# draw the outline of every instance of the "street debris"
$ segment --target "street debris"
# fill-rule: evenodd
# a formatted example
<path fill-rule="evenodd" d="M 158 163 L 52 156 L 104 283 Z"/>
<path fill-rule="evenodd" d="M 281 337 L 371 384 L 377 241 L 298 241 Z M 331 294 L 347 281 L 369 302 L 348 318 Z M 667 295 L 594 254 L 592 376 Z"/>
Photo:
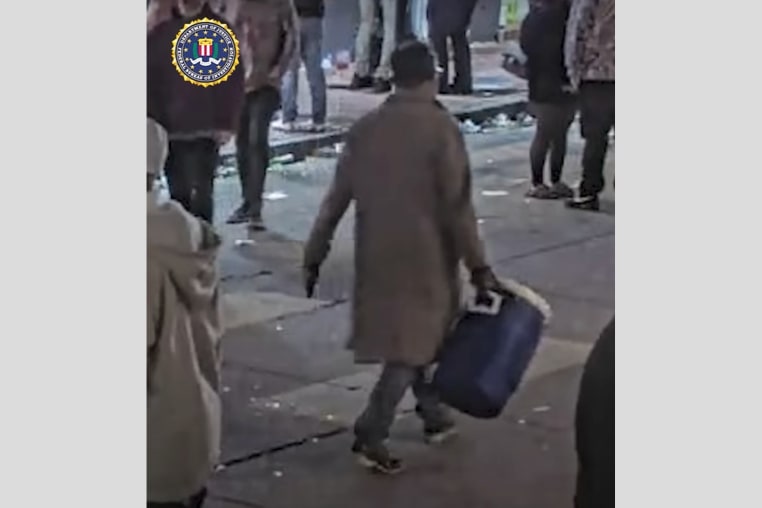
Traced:
<path fill-rule="evenodd" d="M 284 199 L 285 199 L 289 196 L 287 194 L 281 191 L 275 191 L 273 192 L 267 193 L 263 196 L 265 200 L 270 201 L 276 201 Z"/>
<path fill-rule="evenodd" d="M 535 413 L 542 413 L 550 411 L 550 406 L 540 406 L 533 408 L 532 412 L 533 411 Z"/>
<path fill-rule="evenodd" d="M 325 415 L 324 419 L 329 422 L 334 421 L 335 418 L 334 415 L 330 414 L 326 414 L 328 415 Z"/>
<path fill-rule="evenodd" d="M 217 464 L 219 465 L 215 466 L 214 471 L 216 473 L 224 471 L 226 468 L 227 467 L 223 464 Z"/>
<path fill-rule="evenodd" d="M 254 240 L 250 239 L 236 239 L 234 243 L 235 247 L 253 246 L 257 243 Z"/>
<path fill-rule="evenodd" d="M 470 119 L 468 119 L 460 123 L 460 128 L 463 133 L 470 134 L 475 134 L 481 132 L 482 128 L 476 124 Z"/>
<path fill-rule="evenodd" d="M 480 195 L 487 197 L 499 197 L 508 196 L 510 192 L 503 190 L 482 190 Z"/>
<path fill-rule="evenodd" d="M 273 476 L 275 476 L 277 478 L 281 478 L 283 476 L 283 472 L 278 470 L 277 470 L 273 472 Z"/>
<path fill-rule="evenodd" d="M 479 219 L 478 218 L 477 223 L 480 225 L 485 223 L 485 220 L 483 219 Z"/>
<path fill-rule="evenodd" d="M 224 393 L 227 393 L 231 391 L 231 388 L 226 386 L 225 385 L 222 389 L 223 394 Z"/>
<path fill-rule="evenodd" d="M 526 424 L 526 420 L 522 419 L 519 419 L 518 422 L 519 425 L 524 425 Z"/>
<path fill-rule="evenodd" d="M 276 401 L 269 401 L 265 403 L 265 408 L 270 409 L 276 410 L 280 409 L 281 405 L 280 402 Z"/>
<path fill-rule="evenodd" d="M 280 332 L 283 331 L 283 327 L 281 323 L 277 323 L 275 327 L 276 331 Z"/>
<path fill-rule="evenodd" d="M 314 436 L 311 440 L 311 443 L 315 444 L 319 442 L 319 438 L 315 437 Z"/>

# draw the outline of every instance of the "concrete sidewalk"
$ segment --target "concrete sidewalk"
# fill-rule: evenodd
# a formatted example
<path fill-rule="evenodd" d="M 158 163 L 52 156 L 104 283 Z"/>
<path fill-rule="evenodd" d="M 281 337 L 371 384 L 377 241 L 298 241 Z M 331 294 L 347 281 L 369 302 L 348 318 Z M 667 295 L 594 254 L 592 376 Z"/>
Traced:
<path fill-rule="evenodd" d="M 614 313 L 614 206 L 611 188 L 603 195 L 605 214 L 566 211 L 561 203 L 526 200 L 523 195 L 528 186 L 528 152 L 532 128 L 466 136 L 472 164 L 475 206 L 489 257 L 499 275 L 511 277 L 531 286 L 548 299 L 554 315 L 524 384 L 499 418 L 485 422 L 457 415 L 462 437 L 448 446 L 433 450 L 422 443 L 420 424 L 411 412 L 412 399 L 404 401 L 389 445 L 406 460 L 407 470 L 397 478 L 378 477 L 357 467 L 350 452 L 352 419 L 359 413 L 374 382 L 377 368 L 356 365 L 344 346 L 348 332 L 353 271 L 353 213 L 349 213 L 339 227 L 318 288 L 318 300 L 304 299 L 300 272 L 302 247 L 332 174 L 336 160 L 311 158 L 268 175 L 267 191 L 281 197 L 266 201 L 265 218 L 272 231 L 249 236 L 241 226 L 219 226 L 225 241 L 220 257 L 228 332 L 223 339 L 223 467 L 213 478 L 206 508 L 389 508 L 559 508 L 571 506 L 575 472 L 572 422 L 581 367 L 599 331 Z M 238 178 L 226 178 L 217 182 L 217 216 L 222 220 L 238 204 Z M 581 142 L 576 126 L 570 136 L 565 177 L 572 184 L 580 175 Z M 607 162 L 607 180 L 611 182 L 614 166 L 613 147 Z"/>

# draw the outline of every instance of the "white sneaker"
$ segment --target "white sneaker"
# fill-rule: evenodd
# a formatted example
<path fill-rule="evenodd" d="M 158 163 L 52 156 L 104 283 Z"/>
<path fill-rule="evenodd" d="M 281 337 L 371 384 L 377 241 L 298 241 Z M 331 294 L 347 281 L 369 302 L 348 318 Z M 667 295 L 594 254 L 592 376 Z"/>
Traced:
<path fill-rule="evenodd" d="M 280 119 L 273 122 L 272 125 L 273 128 L 280 131 L 290 132 L 294 132 L 296 129 L 296 124 L 293 122 L 285 122 L 281 119 Z"/>
<path fill-rule="evenodd" d="M 315 123 L 313 122 L 309 124 L 308 128 L 310 132 L 319 133 L 326 132 L 327 128 L 325 123 Z"/>

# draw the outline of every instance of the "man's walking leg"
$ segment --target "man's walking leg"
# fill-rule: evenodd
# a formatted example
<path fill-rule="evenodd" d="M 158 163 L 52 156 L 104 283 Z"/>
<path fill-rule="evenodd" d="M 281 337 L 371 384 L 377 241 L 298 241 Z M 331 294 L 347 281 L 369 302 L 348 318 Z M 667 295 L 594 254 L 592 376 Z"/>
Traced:
<path fill-rule="evenodd" d="M 209 138 L 196 140 L 194 147 L 193 178 L 192 214 L 206 221 L 210 224 L 213 224 L 214 207 L 214 200 L 213 196 L 215 171 L 218 164 L 218 146 L 216 140 Z"/>
<path fill-rule="evenodd" d="M 446 408 L 442 405 L 439 397 L 432 385 L 430 380 L 431 368 L 423 367 L 416 369 L 415 377 L 412 388 L 417 400 L 416 412 L 424 423 L 424 435 L 427 442 L 431 444 L 438 444 L 443 442 L 455 434 L 455 427 L 454 423 L 450 417 Z"/>
<path fill-rule="evenodd" d="M 279 105 L 280 97 L 277 89 L 270 87 L 266 87 L 252 94 L 250 106 L 250 113 L 247 144 L 249 163 L 245 200 L 249 205 L 249 227 L 256 230 L 264 230 L 264 225 L 262 219 L 262 195 L 264 190 L 266 175 L 270 157 L 269 136 L 270 126 L 273 116 Z"/>
<path fill-rule="evenodd" d="M 165 174 L 171 198 L 181 204 L 187 211 L 191 212 L 191 200 L 193 191 L 192 184 L 192 178 L 189 172 L 188 161 L 192 159 L 192 141 L 181 140 L 169 141 L 169 151 L 167 160 L 165 166 Z"/>
<path fill-rule="evenodd" d="M 449 58 L 447 40 L 447 35 L 436 27 L 432 25 L 430 28 L 430 38 L 431 44 L 436 54 L 438 65 L 440 69 L 439 78 L 439 94 L 446 94 L 450 93 L 449 76 Z"/>
<path fill-rule="evenodd" d="M 384 444 L 389 434 L 389 430 L 395 419 L 397 407 L 407 391 L 412 385 L 416 376 L 416 369 L 405 365 L 397 364 L 386 364 L 378 381 L 371 395 L 366 409 L 356 422 L 354 428 L 356 440 L 352 450 L 360 456 L 362 464 L 386 473 L 395 473 L 402 467 L 400 461 L 391 457 Z"/>
<path fill-rule="evenodd" d="M 251 94 L 248 94 L 245 99 L 239 121 L 239 130 L 236 137 L 236 154 L 238 175 L 241 188 L 242 202 L 240 206 L 236 209 L 227 221 L 230 224 L 238 224 L 247 222 L 250 216 L 250 204 L 247 199 L 248 191 L 250 164 L 250 157 L 248 146 L 251 112 Z"/>
<path fill-rule="evenodd" d="M 326 82 L 325 73 L 322 67 L 322 50 L 323 28 L 321 18 L 304 18 L 302 22 L 302 57 L 305 63 L 306 71 L 311 94 L 312 114 L 313 127 L 320 128 L 326 123 Z"/>

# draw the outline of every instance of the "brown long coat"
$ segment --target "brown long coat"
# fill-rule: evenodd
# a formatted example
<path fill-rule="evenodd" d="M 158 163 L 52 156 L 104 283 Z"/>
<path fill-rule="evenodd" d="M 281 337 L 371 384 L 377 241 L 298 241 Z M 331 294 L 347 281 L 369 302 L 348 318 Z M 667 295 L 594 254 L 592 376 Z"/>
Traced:
<path fill-rule="evenodd" d="M 432 361 L 452 321 L 459 302 L 459 263 L 462 259 L 470 270 L 486 265 L 471 198 L 470 168 L 463 138 L 455 122 L 445 109 L 433 100 L 411 92 L 397 92 L 378 109 L 356 123 L 349 132 L 345 149 L 339 161 L 333 183 L 322 205 L 306 247 L 305 266 L 319 266 L 327 255 L 335 228 L 352 201 L 356 204 L 355 245 L 355 282 L 353 306 L 353 330 L 349 345 L 359 362 L 398 362 L 414 366 L 426 365 Z"/>

